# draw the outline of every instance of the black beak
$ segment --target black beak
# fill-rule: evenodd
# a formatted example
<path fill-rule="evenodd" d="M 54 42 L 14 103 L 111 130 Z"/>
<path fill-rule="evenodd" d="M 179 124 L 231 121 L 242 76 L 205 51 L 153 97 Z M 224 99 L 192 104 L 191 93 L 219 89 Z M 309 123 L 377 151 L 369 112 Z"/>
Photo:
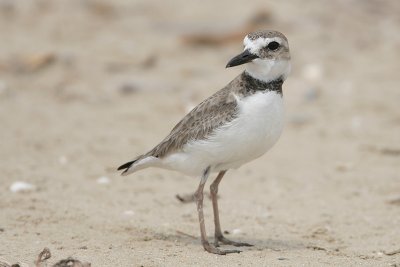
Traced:
<path fill-rule="evenodd" d="M 253 60 L 254 59 L 258 58 L 258 56 L 251 53 L 247 50 L 245 50 L 240 54 L 238 55 L 233 58 L 227 63 L 226 68 L 227 68 L 244 64 L 249 62 Z"/>

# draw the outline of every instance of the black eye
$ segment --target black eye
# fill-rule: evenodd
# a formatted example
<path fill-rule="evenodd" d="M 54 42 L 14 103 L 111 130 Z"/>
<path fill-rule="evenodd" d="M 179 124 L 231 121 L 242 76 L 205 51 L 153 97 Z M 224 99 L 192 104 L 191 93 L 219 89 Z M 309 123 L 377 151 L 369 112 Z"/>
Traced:
<path fill-rule="evenodd" d="M 274 41 L 273 41 L 269 43 L 267 47 L 271 50 L 275 50 L 279 48 L 280 44 L 278 42 Z"/>

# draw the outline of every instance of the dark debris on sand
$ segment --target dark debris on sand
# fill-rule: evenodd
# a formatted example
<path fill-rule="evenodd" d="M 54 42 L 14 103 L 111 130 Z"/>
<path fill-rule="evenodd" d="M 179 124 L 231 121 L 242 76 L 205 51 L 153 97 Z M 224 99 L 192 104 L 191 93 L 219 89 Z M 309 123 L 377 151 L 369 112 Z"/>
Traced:
<path fill-rule="evenodd" d="M 91 265 L 90 263 L 84 262 L 83 263 L 80 261 L 71 257 L 69 257 L 69 258 L 61 260 L 52 266 L 53 267 L 90 267 Z M 36 261 L 35 262 L 35 267 L 46 267 L 47 265 L 47 260 L 51 257 L 51 253 L 49 249 L 48 248 L 44 248 L 39 254 Z M 1 262 L 0 260 L 0 267 L 21 267 L 20 263 L 10 264 L 6 262 Z"/>

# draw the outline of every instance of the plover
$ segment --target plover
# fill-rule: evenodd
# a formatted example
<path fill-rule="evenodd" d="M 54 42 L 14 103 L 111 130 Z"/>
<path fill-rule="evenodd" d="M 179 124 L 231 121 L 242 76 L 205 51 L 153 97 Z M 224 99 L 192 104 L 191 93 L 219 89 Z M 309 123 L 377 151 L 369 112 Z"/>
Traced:
<path fill-rule="evenodd" d="M 176 125 L 165 139 L 151 150 L 120 166 L 117 170 L 123 170 L 122 175 L 127 175 L 147 167 L 158 167 L 178 171 L 185 174 L 200 177 L 200 182 L 195 194 L 200 227 L 201 241 L 205 250 L 211 253 L 220 254 L 235 253 L 241 250 L 222 250 L 218 248 L 220 243 L 236 246 L 251 246 L 250 244 L 232 241 L 224 237 L 220 225 L 217 199 L 218 185 L 228 169 L 235 169 L 265 154 L 277 141 L 282 132 L 284 112 L 282 94 L 282 85 L 290 71 L 290 56 L 287 38 L 281 32 L 265 30 L 251 33 L 244 38 L 244 51 L 230 60 L 226 68 L 246 64 L 246 69 L 226 86 L 202 102 L 194 108 Z M 208 242 L 206 234 L 203 212 L 203 189 L 210 173 L 218 173 L 210 188 L 214 216 L 215 232 L 215 240 L 214 245 Z"/>

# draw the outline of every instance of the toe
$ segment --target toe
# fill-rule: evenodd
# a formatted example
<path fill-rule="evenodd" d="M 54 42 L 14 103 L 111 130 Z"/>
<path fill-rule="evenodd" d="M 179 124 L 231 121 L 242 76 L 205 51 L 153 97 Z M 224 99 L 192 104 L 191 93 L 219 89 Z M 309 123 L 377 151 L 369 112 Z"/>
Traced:
<path fill-rule="evenodd" d="M 224 244 L 228 245 L 232 245 L 237 247 L 248 246 L 253 246 L 253 245 L 248 243 L 242 242 L 236 242 L 228 239 L 223 236 L 220 236 L 216 238 L 216 240 Z"/>
<path fill-rule="evenodd" d="M 232 242 L 232 245 L 239 247 L 246 247 L 244 246 L 248 247 L 255 246 L 253 245 L 248 243 L 242 242 Z"/>
<path fill-rule="evenodd" d="M 212 245 L 208 243 L 203 244 L 203 246 L 207 252 L 220 255 L 224 255 L 232 253 L 239 253 L 242 251 L 238 250 L 221 250 L 217 248 L 218 247 Z"/>
<path fill-rule="evenodd" d="M 243 251 L 239 250 L 224 250 L 225 254 L 236 253 L 240 253 Z"/>

